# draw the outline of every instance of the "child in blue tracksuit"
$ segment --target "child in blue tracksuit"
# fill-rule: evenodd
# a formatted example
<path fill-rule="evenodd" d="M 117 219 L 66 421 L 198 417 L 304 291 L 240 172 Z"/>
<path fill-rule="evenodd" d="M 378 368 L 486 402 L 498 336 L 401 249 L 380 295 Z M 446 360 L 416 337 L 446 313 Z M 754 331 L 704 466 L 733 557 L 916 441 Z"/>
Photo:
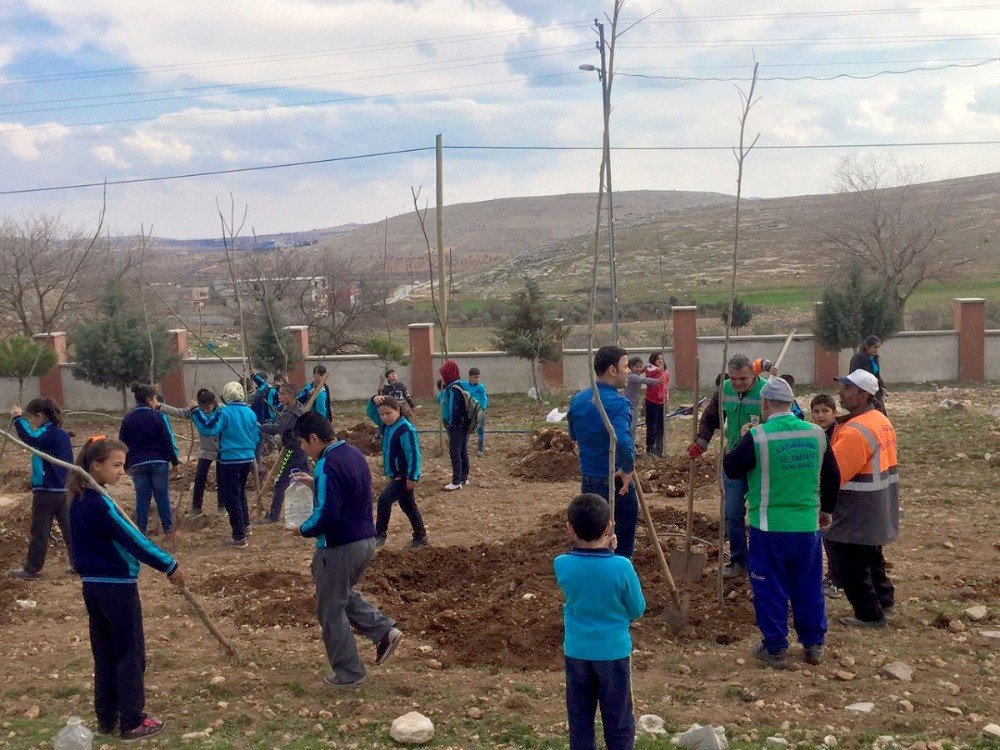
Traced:
<path fill-rule="evenodd" d="M 65 491 L 66 470 L 39 457 L 32 456 L 32 489 L 33 493 L 31 533 L 27 555 L 22 569 L 10 571 L 9 575 L 15 579 L 30 580 L 38 578 L 45 561 L 53 519 L 59 524 L 68 553 L 71 553 L 71 536 L 69 526 L 69 514 Z M 47 398 L 37 398 L 28 403 L 23 413 L 19 407 L 12 407 L 10 412 L 15 429 L 23 442 L 53 457 L 69 462 L 73 460 L 69 434 L 61 428 L 62 414 L 55 402 Z"/>
<path fill-rule="evenodd" d="M 209 470 L 214 462 L 216 466 L 216 485 L 218 489 L 218 456 L 219 440 L 217 436 L 203 434 L 199 429 L 199 450 L 192 490 L 192 507 L 185 516 L 193 518 L 202 516 L 203 501 Z M 196 407 L 188 408 L 175 407 L 162 402 L 158 403 L 159 410 L 170 417 L 190 419 L 193 408 L 199 408 L 206 414 L 210 414 L 218 407 L 215 394 L 207 388 L 200 388 L 196 395 Z M 225 507 L 219 498 L 217 488 L 217 513 L 221 516 L 225 511 Z M 199 425 L 195 424 L 197 430 Z"/>
<path fill-rule="evenodd" d="M 135 522 L 144 535 L 147 530 L 151 498 L 155 500 L 163 533 L 170 538 L 173 534 L 173 516 L 169 496 L 169 465 L 179 465 L 179 454 L 168 417 L 160 412 L 154 387 L 148 385 L 138 385 L 132 388 L 136 405 L 123 419 L 119 432 L 119 438 L 128 448 L 127 464 L 134 482 L 136 497 Z"/>
<path fill-rule="evenodd" d="M 280 398 L 280 388 L 284 381 L 280 375 L 275 376 L 273 386 L 264 374 L 254 372 L 251 376 L 253 382 L 257 387 L 252 400 L 252 405 L 260 423 L 273 422 L 282 409 Z"/>
<path fill-rule="evenodd" d="M 112 734 L 117 727 L 123 740 L 138 740 L 162 731 L 163 721 L 145 715 L 144 685 L 145 651 L 141 606 L 137 584 L 140 561 L 166 574 L 173 585 L 184 586 L 184 579 L 174 558 L 147 539 L 118 508 L 110 497 L 85 484 L 80 475 L 74 473 L 68 478 L 66 495 L 70 498 L 70 525 L 74 542 L 72 551 L 74 565 L 82 579 L 83 595 L 89 619 L 89 631 L 94 663 L 94 702 L 99 734 Z M 92 437 L 80 451 L 77 461 L 100 485 L 114 485 L 124 476 L 127 446 L 119 441 Z"/>
<path fill-rule="evenodd" d="M 480 414 L 477 425 L 477 457 L 483 457 L 485 447 L 485 436 L 486 412 L 489 402 L 486 386 L 481 381 L 481 372 L 479 368 L 474 367 L 469 370 L 468 380 L 459 380 L 459 385 L 471 395 L 481 407 Z"/>
<path fill-rule="evenodd" d="M 629 626 L 643 614 L 646 607 L 640 583 L 630 560 L 613 552 L 615 543 L 609 506 L 605 498 L 589 493 L 577 497 L 569 504 L 567 528 L 575 546 L 569 553 L 558 556 L 553 563 L 556 580 L 565 597 L 564 614 L 564 646 L 566 677 L 566 697 L 570 750 L 593 750 L 595 746 L 595 711 L 600 706 L 607 750 L 632 750 L 635 732 L 630 679 L 630 658 L 632 647 Z"/>
<path fill-rule="evenodd" d="M 261 431 L 253 411 L 245 402 L 245 391 L 239 382 L 231 382 L 223 388 L 223 398 L 227 405 L 207 415 L 200 409 L 193 409 L 191 417 L 200 433 L 219 436 L 218 485 L 219 498 L 227 508 L 233 537 L 225 543 L 230 546 L 242 548 L 248 547 L 247 534 L 250 524 L 248 503 L 246 497 L 246 483 L 254 464 L 256 451 L 261 438 Z"/>
<path fill-rule="evenodd" d="M 366 413 L 374 423 L 383 427 L 381 442 L 384 474 L 389 478 L 389 482 L 378 498 L 376 525 L 376 548 L 380 548 L 385 544 L 393 504 L 397 502 L 409 520 L 412 528 L 412 540 L 407 546 L 411 548 L 426 546 L 428 542 L 426 529 L 414 495 L 415 489 L 421 473 L 421 455 L 418 435 L 413 425 L 401 413 L 402 404 L 392 396 L 377 395 L 368 402 Z"/>
<path fill-rule="evenodd" d="M 439 369 L 441 389 L 436 398 L 441 408 L 442 421 L 448 434 L 449 454 L 452 470 L 451 481 L 444 488 L 445 492 L 459 490 L 468 483 L 469 468 L 468 441 L 469 416 L 467 412 L 465 399 L 462 392 L 459 367 L 454 360 L 447 359 Z"/>
<path fill-rule="evenodd" d="M 302 404 L 307 404 L 314 390 L 319 387 L 328 370 L 323 364 L 318 364 L 313 369 L 313 381 L 304 386 L 297 396 L 297 401 Z M 317 412 L 327 420 L 332 422 L 332 412 L 329 386 L 324 383 L 310 410 Z"/>

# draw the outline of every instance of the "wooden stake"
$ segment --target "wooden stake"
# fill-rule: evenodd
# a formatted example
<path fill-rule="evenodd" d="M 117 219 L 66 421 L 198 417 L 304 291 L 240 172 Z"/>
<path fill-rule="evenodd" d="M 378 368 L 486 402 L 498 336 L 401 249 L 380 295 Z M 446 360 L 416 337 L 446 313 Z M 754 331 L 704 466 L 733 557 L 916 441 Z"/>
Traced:
<path fill-rule="evenodd" d="M 689 459 L 689 480 L 685 543 L 685 573 L 689 570 L 692 545 L 694 501 L 696 472 L 696 459 Z M 692 445 L 696 442 L 698 437 L 699 419 L 700 373 L 700 360 L 697 356 L 694 361 L 694 385 L 692 415 Z"/>

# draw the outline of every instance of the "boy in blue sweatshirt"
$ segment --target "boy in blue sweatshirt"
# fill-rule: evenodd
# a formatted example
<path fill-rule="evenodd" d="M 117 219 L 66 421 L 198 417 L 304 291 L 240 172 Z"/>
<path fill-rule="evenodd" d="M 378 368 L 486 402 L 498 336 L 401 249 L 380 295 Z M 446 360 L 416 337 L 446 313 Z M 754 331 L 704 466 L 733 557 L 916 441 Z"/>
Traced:
<path fill-rule="evenodd" d="M 616 553 L 631 558 L 634 551 L 635 533 L 638 515 L 638 501 L 633 481 L 634 459 L 634 442 L 631 429 L 631 403 L 618 392 L 627 386 L 628 352 L 616 346 L 603 346 L 595 353 L 594 366 L 598 393 L 616 435 L 615 474 L 614 481 L 617 494 L 615 505 L 615 530 L 618 540 Z M 610 440 L 594 399 L 593 388 L 585 388 L 571 399 L 567 418 L 570 436 L 578 445 L 582 493 L 593 493 L 607 499 L 609 492 L 609 462 Z"/>
<path fill-rule="evenodd" d="M 321 364 L 317 364 L 313 369 L 313 381 L 305 385 L 297 395 L 297 401 L 303 405 L 308 402 L 314 390 L 320 387 L 320 383 L 324 383 L 311 408 L 329 421 L 332 421 L 332 412 L 329 386 L 323 381 L 328 369 Z"/>
<path fill-rule="evenodd" d="M 553 563 L 556 580 L 565 597 L 564 614 L 564 648 L 566 671 L 566 696 L 570 750 L 591 750 L 595 748 L 595 711 L 600 706 L 607 750 L 632 750 L 635 732 L 630 680 L 631 624 L 644 613 L 645 602 L 639 581 L 629 558 L 613 554 L 616 542 L 607 499 L 588 492 L 577 497 L 569 505 L 567 527 L 574 546 L 571 552 L 558 556 Z"/>
<path fill-rule="evenodd" d="M 66 470 L 37 456 L 33 456 L 31 481 L 33 494 L 31 532 L 28 550 L 23 568 L 9 571 L 10 577 L 21 580 L 39 579 L 46 557 L 53 519 L 58 523 L 69 555 L 71 552 L 71 540 L 68 505 L 65 492 Z M 28 403 L 23 413 L 18 406 L 12 407 L 10 412 L 15 430 L 23 442 L 49 455 L 67 462 L 73 460 L 69 434 L 61 428 L 62 414 L 55 402 L 47 398 L 36 398 Z"/>
<path fill-rule="evenodd" d="M 481 372 L 479 368 L 474 367 L 469 370 L 468 380 L 459 380 L 459 385 L 472 396 L 481 408 L 477 424 L 477 456 L 482 458 L 485 448 L 485 436 L 486 412 L 489 402 L 486 386 L 481 381 Z"/>
<path fill-rule="evenodd" d="M 110 735 L 118 728 L 122 741 L 138 740 L 160 733 L 163 721 L 146 715 L 144 693 L 145 651 L 141 606 L 137 584 L 141 561 L 167 575 L 171 583 L 182 588 L 184 579 L 176 561 L 169 554 L 150 542 L 118 508 L 110 497 L 87 485 L 79 474 L 74 473 L 68 478 L 66 494 L 70 499 L 70 524 L 73 537 L 73 562 L 83 582 L 83 595 L 89 619 L 89 631 L 94 663 L 94 702 L 99 734 Z M 122 442 L 101 437 L 89 439 L 79 453 L 77 463 L 101 485 L 115 485 L 125 473 L 126 447 Z"/>
<path fill-rule="evenodd" d="M 415 498 L 415 490 L 421 474 L 421 455 L 417 430 L 401 412 L 402 404 L 392 396 L 377 395 L 368 402 L 366 413 L 373 422 L 382 428 L 381 447 L 384 473 L 390 480 L 378 498 L 376 528 L 376 548 L 381 548 L 385 544 L 393 504 L 397 502 L 409 520 L 412 528 L 412 541 L 406 546 L 411 549 L 428 545 L 426 529 Z"/>
<path fill-rule="evenodd" d="M 403 635 L 394 622 L 369 603 L 353 587 L 360 581 L 375 551 L 375 528 L 372 517 L 371 476 L 365 457 L 358 449 L 342 440 L 337 440 L 331 424 L 314 411 L 297 418 L 296 431 L 302 449 L 316 464 L 312 475 L 296 475 L 296 479 L 312 487 L 314 492 L 314 512 L 299 528 L 301 536 L 317 539 L 312 565 L 312 574 L 316 585 L 317 609 L 323 639 L 332 673 L 324 681 L 331 687 L 348 689 L 357 687 L 367 681 L 367 672 L 360 658 L 352 626 L 376 644 L 375 666 L 383 664 L 393 654 Z"/>
<path fill-rule="evenodd" d="M 135 519 L 137 525 L 144 535 L 147 530 L 151 500 L 155 500 L 163 534 L 169 538 L 173 536 L 173 514 L 169 496 L 169 467 L 179 465 L 179 453 L 169 421 L 165 414 L 160 413 L 155 388 L 145 384 L 132 387 L 136 405 L 124 418 L 119 429 L 119 439 L 128 446 L 127 465 L 134 482 L 136 498 Z"/>
<path fill-rule="evenodd" d="M 250 522 L 246 493 L 246 482 L 254 465 L 257 448 L 261 438 L 261 431 L 253 411 L 245 402 L 245 392 L 241 384 L 234 381 L 224 387 L 222 397 L 226 405 L 208 415 L 199 408 L 191 411 L 191 417 L 200 433 L 219 437 L 219 457 L 217 469 L 219 499 L 224 503 L 228 513 L 233 536 L 225 544 L 238 548 L 248 547 L 247 534 Z"/>

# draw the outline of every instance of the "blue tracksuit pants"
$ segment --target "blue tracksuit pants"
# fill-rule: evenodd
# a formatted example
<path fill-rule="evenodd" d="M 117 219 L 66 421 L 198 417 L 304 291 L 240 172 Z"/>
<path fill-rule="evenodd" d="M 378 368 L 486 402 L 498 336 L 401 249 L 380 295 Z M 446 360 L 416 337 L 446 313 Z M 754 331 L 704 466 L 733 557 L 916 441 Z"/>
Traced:
<path fill-rule="evenodd" d="M 800 643 L 805 647 L 823 643 L 827 625 L 822 580 L 823 568 L 820 532 L 768 532 L 750 527 L 748 569 L 752 588 L 756 622 L 762 633 L 764 646 L 771 654 L 788 647 L 788 608 L 791 603 L 794 627 Z"/>
<path fill-rule="evenodd" d="M 596 709 L 600 707 L 604 731 L 605 742 L 608 750 L 631 750 L 634 746 L 635 729 L 630 678 L 630 658 L 606 661 L 581 660 L 566 656 L 565 660 L 566 668 L 566 699 L 568 719 L 570 750 L 596 750 L 595 727 Z"/>

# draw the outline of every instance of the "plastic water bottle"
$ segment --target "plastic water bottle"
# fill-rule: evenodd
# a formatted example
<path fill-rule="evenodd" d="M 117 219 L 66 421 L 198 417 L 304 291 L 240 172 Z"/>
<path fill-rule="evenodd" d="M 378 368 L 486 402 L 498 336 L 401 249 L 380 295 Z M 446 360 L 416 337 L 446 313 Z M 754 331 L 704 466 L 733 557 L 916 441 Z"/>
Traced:
<path fill-rule="evenodd" d="M 298 529 L 311 515 L 313 511 L 313 492 L 310 487 L 302 483 L 293 481 L 286 491 L 284 506 L 284 521 L 287 529 Z"/>
<path fill-rule="evenodd" d="M 54 740 L 54 750 L 92 750 L 93 734 L 82 722 L 79 717 L 71 716 L 68 720 L 66 726 L 59 731 Z"/>

